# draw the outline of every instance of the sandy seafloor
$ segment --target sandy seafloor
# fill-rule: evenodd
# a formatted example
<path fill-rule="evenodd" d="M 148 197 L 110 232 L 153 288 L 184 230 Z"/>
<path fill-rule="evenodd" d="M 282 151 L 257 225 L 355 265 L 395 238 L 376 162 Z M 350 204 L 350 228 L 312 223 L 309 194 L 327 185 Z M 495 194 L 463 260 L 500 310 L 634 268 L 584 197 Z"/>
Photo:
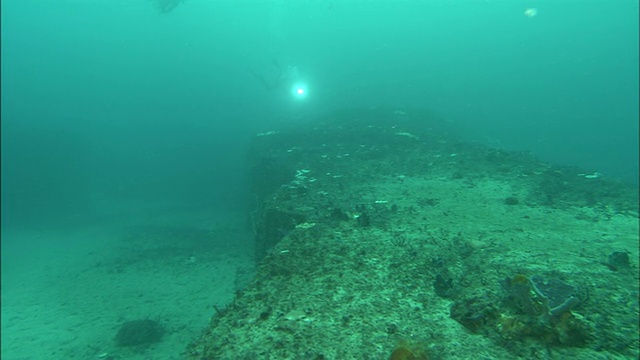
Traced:
<path fill-rule="evenodd" d="M 235 291 L 253 276 L 253 249 L 244 214 L 213 213 L 209 210 L 192 212 L 181 210 L 164 214 L 145 215 L 137 218 L 57 230 L 2 231 L 2 360 L 40 359 L 181 359 L 187 344 L 194 340 L 209 323 L 209 317 L 215 313 L 214 305 L 223 308 L 233 298 Z M 123 322 L 147 318 L 158 321 L 167 331 L 160 342 L 148 346 L 134 347 L 118 347 L 114 338 Z"/>

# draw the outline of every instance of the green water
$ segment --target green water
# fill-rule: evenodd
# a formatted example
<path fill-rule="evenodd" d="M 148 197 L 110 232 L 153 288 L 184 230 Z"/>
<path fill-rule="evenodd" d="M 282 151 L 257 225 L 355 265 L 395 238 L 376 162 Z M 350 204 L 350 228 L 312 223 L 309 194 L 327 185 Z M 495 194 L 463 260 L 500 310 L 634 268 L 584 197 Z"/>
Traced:
<path fill-rule="evenodd" d="M 579 165 L 587 171 L 638 183 L 638 1 L 235 1 L 185 0 L 168 12 L 159 12 L 155 5 L 172 0 L 138 0 L 4 0 L 2 4 L 2 226 L 32 226 L 45 222 L 79 222 L 162 204 L 231 208 L 246 205 L 244 151 L 251 134 L 277 129 L 282 123 L 303 122 L 310 116 L 346 108 L 387 107 L 401 111 L 424 110 L 452 123 L 465 138 L 508 149 L 529 151 L 552 163 Z M 291 91 L 295 80 L 308 87 L 305 99 L 297 99 Z"/>

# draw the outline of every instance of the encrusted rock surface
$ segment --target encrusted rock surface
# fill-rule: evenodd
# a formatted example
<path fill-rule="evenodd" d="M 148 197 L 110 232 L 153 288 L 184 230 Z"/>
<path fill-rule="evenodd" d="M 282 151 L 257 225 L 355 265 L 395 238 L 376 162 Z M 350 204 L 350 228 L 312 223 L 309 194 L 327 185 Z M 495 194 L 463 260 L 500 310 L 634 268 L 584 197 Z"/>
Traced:
<path fill-rule="evenodd" d="M 258 206 L 251 217 L 256 237 L 256 260 L 259 264 L 256 278 L 227 308 L 212 316 L 211 326 L 186 351 L 190 359 L 387 359 L 393 354 L 433 359 L 585 359 L 638 357 L 638 190 L 605 177 L 585 178 L 585 170 L 548 165 L 527 154 L 504 151 L 455 140 L 443 124 L 409 111 L 378 110 L 340 113 L 256 137 L 250 155 L 252 189 Z M 517 307 L 501 283 L 519 274 L 524 279 L 553 279 L 569 286 L 582 288 L 589 296 L 542 323 Z M 617 251 L 629 253 L 630 266 L 613 271 L 608 255 Z M 553 326 L 551 334 L 540 329 Z"/>

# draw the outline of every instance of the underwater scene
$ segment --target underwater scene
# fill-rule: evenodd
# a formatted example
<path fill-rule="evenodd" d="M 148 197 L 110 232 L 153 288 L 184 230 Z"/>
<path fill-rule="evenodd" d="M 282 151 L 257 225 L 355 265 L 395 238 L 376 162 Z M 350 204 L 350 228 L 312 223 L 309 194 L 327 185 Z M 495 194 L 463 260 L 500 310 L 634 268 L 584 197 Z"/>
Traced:
<path fill-rule="evenodd" d="M 352 0 L 6 0 L 2 2 L 1 61 L 1 359 L 265 360 L 634 359 L 640 357 L 638 1 Z"/>

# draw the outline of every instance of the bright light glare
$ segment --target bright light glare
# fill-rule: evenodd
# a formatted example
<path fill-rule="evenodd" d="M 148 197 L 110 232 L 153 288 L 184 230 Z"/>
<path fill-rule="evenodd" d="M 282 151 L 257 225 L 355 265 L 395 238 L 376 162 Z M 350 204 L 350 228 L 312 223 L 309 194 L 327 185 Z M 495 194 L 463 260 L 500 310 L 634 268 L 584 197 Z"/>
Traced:
<path fill-rule="evenodd" d="M 307 97 L 308 92 L 307 85 L 303 83 L 297 83 L 292 87 L 292 91 L 294 98 L 299 99 L 303 99 Z"/>

